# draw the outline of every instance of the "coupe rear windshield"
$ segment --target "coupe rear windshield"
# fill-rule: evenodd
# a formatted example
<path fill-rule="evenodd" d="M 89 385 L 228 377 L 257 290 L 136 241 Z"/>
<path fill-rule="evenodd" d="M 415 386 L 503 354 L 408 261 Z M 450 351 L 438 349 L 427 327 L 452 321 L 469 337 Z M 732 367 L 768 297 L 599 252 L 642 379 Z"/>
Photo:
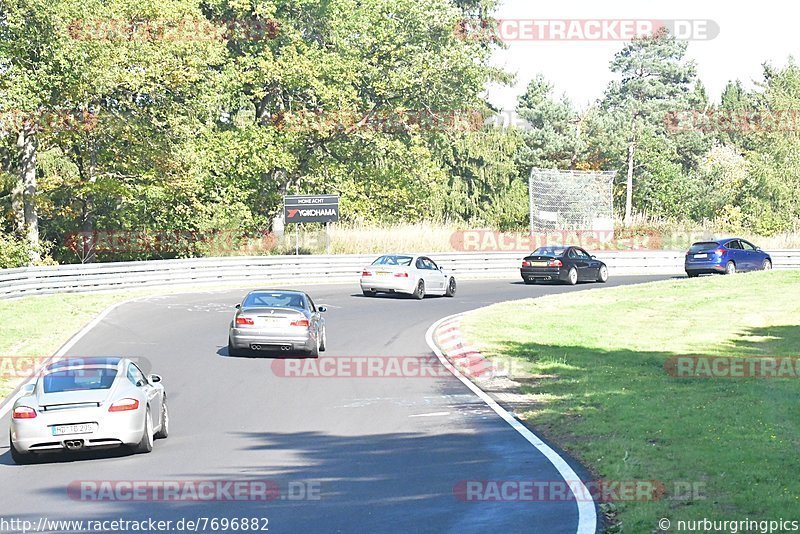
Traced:
<path fill-rule="evenodd" d="M 245 299 L 242 306 L 243 308 L 254 307 L 299 308 L 304 309 L 305 307 L 303 296 L 299 293 L 277 292 L 265 292 L 261 293 L 251 293 Z"/>
<path fill-rule="evenodd" d="M 401 266 L 410 266 L 411 262 L 413 258 L 409 256 L 387 255 L 377 258 L 371 265 L 378 265 Z"/>
<path fill-rule="evenodd" d="M 531 255 L 548 256 L 557 257 L 561 256 L 565 253 L 566 249 L 565 247 L 538 247 Z"/>
<path fill-rule="evenodd" d="M 45 393 L 57 393 L 73 391 L 109 389 L 115 380 L 117 373 L 116 368 L 78 368 L 60 370 L 43 376 L 43 388 Z"/>
<path fill-rule="evenodd" d="M 691 245 L 690 250 L 689 248 L 689 253 L 701 252 L 706 251 L 713 250 L 719 247 L 719 243 L 715 242 L 699 242 Z"/>

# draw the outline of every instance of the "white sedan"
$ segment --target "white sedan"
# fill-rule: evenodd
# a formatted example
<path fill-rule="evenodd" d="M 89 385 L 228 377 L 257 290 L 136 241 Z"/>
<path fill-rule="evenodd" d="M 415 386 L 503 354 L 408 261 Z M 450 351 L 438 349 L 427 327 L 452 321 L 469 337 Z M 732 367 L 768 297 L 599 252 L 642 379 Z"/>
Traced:
<path fill-rule="evenodd" d="M 428 294 L 452 297 L 456 292 L 456 280 L 427 256 L 391 254 L 380 256 L 370 265 L 364 268 L 361 274 L 360 285 L 364 296 L 373 296 L 380 292 L 387 293 L 396 293 L 412 295 L 415 299 L 422 299 Z"/>

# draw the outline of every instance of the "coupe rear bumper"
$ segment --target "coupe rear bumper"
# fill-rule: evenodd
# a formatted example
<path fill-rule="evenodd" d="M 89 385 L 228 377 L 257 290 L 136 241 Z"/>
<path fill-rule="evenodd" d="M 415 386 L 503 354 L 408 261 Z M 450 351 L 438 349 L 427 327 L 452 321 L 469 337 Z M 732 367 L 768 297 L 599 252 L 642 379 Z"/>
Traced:
<path fill-rule="evenodd" d="M 410 277 L 407 278 L 403 277 L 386 276 L 384 277 L 376 276 L 370 277 L 361 277 L 360 284 L 362 291 L 389 292 L 412 294 L 416 288 L 416 283 L 414 279 Z"/>
<path fill-rule="evenodd" d="M 725 272 L 725 265 L 721 262 L 710 261 L 706 262 L 685 262 L 685 272 L 695 274 L 706 274 L 721 273 Z"/>
<path fill-rule="evenodd" d="M 89 449 L 115 447 L 123 445 L 134 446 L 140 442 L 144 431 L 144 410 L 140 408 L 136 411 L 111 413 L 102 407 L 76 410 L 60 410 L 54 413 L 40 412 L 35 419 L 12 420 L 11 431 L 11 440 L 16 450 L 22 453 L 39 452 L 60 452 L 68 449 L 68 444 L 78 442 L 81 446 L 76 448 Z M 53 428 L 57 425 L 79 424 L 80 423 L 96 423 L 96 431 L 89 433 L 54 435 Z"/>
<path fill-rule="evenodd" d="M 520 274 L 523 280 L 532 281 L 530 280 L 544 281 L 555 280 L 562 281 L 566 281 L 568 277 L 567 271 L 561 268 L 555 267 L 525 267 L 520 269 Z"/>

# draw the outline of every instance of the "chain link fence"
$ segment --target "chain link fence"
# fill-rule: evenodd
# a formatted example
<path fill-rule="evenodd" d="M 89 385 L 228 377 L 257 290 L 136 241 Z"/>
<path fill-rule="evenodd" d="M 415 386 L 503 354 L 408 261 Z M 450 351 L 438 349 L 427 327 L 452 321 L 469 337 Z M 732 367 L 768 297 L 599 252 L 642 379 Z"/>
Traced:
<path fill-rule="evenodd" d="M 617 171 L 577 171 L 533 168 L 529 178 L 530 226 L 531 235 L 556 231 L 588 231 L 613 233 L 614 222 L 613 205 L 613 182 Z"/>

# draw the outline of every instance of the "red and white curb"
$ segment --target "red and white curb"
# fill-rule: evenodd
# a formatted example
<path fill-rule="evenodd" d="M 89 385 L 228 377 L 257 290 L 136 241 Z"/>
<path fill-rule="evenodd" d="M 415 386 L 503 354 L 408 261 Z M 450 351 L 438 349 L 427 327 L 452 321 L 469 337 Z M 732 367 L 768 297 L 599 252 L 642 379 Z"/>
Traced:
<path fill-rule="evenodd" d="M 491 365 L 479 352 L 464 344 L 461 338 L 460 321 L 464 314 L 458 314 L 441 319 L 432 325 L 426 333 L 426 342 L 442 364 L 457 378 L 499 416 L 543 455 L 554 467 L 565 481 L 580 481 L 580 478 L 566 460 L 479 387 L 455 366 L 453 362 L 463 361 L 463 363 L 473 362 L 465 368 L 484 368 L 488 364 L 491 371 Z M 576 534 L 594 534 L 597 529 L 597 513 L 593 499 L 576 499 L 578 514 L 578 522 L 576 526 Z M 572 490 L 581 495 L 592 495 L 582 482 Z M 445 355 L 445 346 L 449 349 L 453 359 Z M 490 376 L 490 371 L 483 371 Z"/>
<path fill-rule="evenodd" d="M 475 380 L 482 381 L 488 380 L 498 376 L 504 376 L 508 373 L 500 371 L 497 366 L 483 356 L 480 351 L 464 342 L 461 332 L 461 314 L 448 318 L 440 324 L 434 333 L 434 340 L 443 354 L 451 364 L 463 374 Z"/>

